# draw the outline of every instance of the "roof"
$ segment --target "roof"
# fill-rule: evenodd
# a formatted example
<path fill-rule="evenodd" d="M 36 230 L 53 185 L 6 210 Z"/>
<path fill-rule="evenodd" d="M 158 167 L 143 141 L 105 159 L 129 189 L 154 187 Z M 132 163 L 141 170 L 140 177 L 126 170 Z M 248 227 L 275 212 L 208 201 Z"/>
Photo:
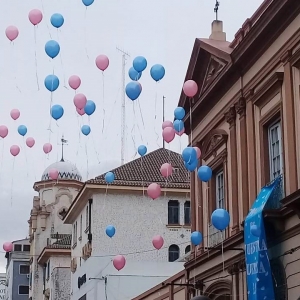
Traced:
<path fill-rule="evenodd" d="M 114 182 L 108 185 L 117 186 L 122 186 L 147 187 L 150 183 L 155 182 L 159 184 L 163 188 L 181 188 L 190 189 L 190 182 L 189 173 L 185 167 L 181 155 L 165 148 L 160 148 L 141 157 L 123 165 L 112 170 L 115 176 Z M 173 173 L 167 180 L 161 175 L 160 170 L 163 163 L 170 163 L 173 167 Z M 105 174 L 102 174 L 94 179 L 88 180 L 87 183 L 103 185 L 107 185 L 105 178 Z"/>
<path fill-rule="evenodd" d="M 61 239 L 54 243 L 44 248 L 51 249 L 69 249 L 71 248 L 72 236 L 71 234 L 58 234 L 61 238 Z M 50 238 L 57 238 L 55 237 L 58 235 L 54 234 L 50 236 L 52 237 Z"/>

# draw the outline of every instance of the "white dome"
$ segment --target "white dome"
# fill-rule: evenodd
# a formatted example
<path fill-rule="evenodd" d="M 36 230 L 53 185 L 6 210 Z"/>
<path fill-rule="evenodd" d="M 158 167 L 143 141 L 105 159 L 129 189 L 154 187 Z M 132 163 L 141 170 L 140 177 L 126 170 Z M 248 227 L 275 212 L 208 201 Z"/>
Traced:
<path fill-rule="evenodd" d="M 63 160 L 62 159 L 61 161 L 54 163 L 47 167 L 42 176 L 41 180 L 43 181 L 50 180 L 49 173 L 50 170 L 53 169 L 57 170 L 59 173 L 59 179 L 70 180 L 75 180 L 82 181 L 82 177 L 78 170 L 76 166 L 69 162 L 67 162 Z"/>

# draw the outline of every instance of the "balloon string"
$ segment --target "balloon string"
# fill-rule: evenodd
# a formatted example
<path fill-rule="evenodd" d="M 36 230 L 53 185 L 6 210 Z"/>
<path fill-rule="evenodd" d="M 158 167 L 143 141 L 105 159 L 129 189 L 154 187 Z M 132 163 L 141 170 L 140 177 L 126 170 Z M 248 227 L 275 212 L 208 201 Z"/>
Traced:
<path fill-rule="evenodd" d="M 193 146 L 193 137 L 192 122 L 192 107 L 191 102 L 192 104 L 191 98 L 189 99 L 190 109 L 189 113 L 190 115 L 190 125 L 191 139 L 191 146 Z"/>
<path fill-rule="evenodd" d="M 27 177 L 29 177 L 28 166 L 28 161 L 26 152 L 26 148 L 25 144 L 26 146 L 25 138 L 23 135 L 24 152 L 26 165 L 27 173 Z"/>
<path fill-rule="evenodd" d="M 208 198 L 209 192 L 208 194 L 209 189 L 208 184 L 207 182 L 206 191 L 206 199 L 205 203 L 206 202 L 205 206 L 206 206 L 207 222 L 207 248 L 208 258 L 209 256 L 209 249 L 210 251 L 209 247 L 210 243 L 209 226 L 209 217 L 208 202 Z"/>
<path fill-rule="evenodd" d="M 143 199 L 145 196 L 145 191 L 144 182 L 144 178 L 143 163 L 143 157 L 141 157 L 141 167 L 142 181 L 143 195 Z"/>
<path fill-rule="evenodd" d="M 17 83 L 17 80 L 16 71 L 14 67 L 15 67 L 14 62 L 14 43 L 13 41 L 9 44 L 11 44 L 11 62 L 13 74 L 14 79 L 17 91 L 18 90 L 21 94 L 21 91 Z"/>
<path fill-rule="evenodd" d="M 141 118 L 144 129 L 145 131 L 146 129 L 145 130 L 145 125 L 144 121 L 141 107 L 139 99 L 137 99 L 138 104 Z"/>
<path fill-rule="evenodd" d="M 134 118 L 133 126 L 131 131 L 132 141 L 133 141 L 134 149 L 137 149 L 135 141 L 136 133 L 135 129 L 136 127 L 136 120 L 137 122 L 136 117 L 134 103 L 133 101 L 132 105 Z"/>
<path fill-rule="evenodd" d="M 77 165 L 77 161 L 79 160 L 77 160 L 79 152 L 79 149 L 81 145 L 81 129 L 79 118 L 80 116 L 75 112 L 77 118 L 78 128 L 79 128 L 78 133 L 78 140 L 79 138 L 78 142 L 76 154 L 76 162 L 75 166 Z"/>
<path fill-rule="evenodd" d="M 222 257 L 223 269 L 223 273 L 225 271 L 225 267 L 224 256 L 224 240 L 223 231 L 221 231 L 222 241 L 222 246 L 221 244 L 222 252 Z"/>
<path fill-rule="evenodd" d="M 1 170 L 3 170 L 3 166 L 4 154 L 4 138 L 1 138 L 2 146 L 1 161 Z M 0 185 L 1 183 L 1 178 L 2 172 L 0 172 Z"/>
<path fill-rule="evenodd" d="M 84 28 L 84 32 L 85 46 L 85 50 L 87 58 L 89 59 L 89 57 L 87 47 L 87 29 L 86 31 L 87 23 L 86 25 L 87 21 L 87 8 L 86 6 L 85 13 L 84 20 L 85 18 L 84 24 L 85 22 Z"/>
<path fill-rule="evenodd" d="M 11 207 L 13 203 L 13 191 L 14 177 L 14 171 L 15 159 L 15 155 L 13 158 L 12 174 L 11 189 Z"/>
<path fill-rule="evenodd" d="M 36 75 L 36 79 L 38 91 L 40 90 L 38 77 L 38 73 L 37 58 L 37 49 L 36 51 L 37 45 L 36 29 L 38 27 L 34 26 L 34 33 L 35 49 L 35 63 Z"/>
<path fill-rule="evenodd" d="M 87 176 L 86 180 L 88 180 L 89 174 L 88 168 L 89 164 L 88 154 L 87 147 L 87 143 L 88 137 L 87 140 L 85 142 L 85 148 L 86 156 L 87 162 L 86 160 L 87 166 Z"/>
<path fill-rule="evenodd" d="M 104 202 L 103 205 L 102 210 L 104 210 L 106 205 L 106 198 L 108 190 L 108 183 L 106 186 L 104 198 Z"/>
<path fill-rule="evenodd" d="M 59 53 L 61 66 L 62 68 L 63 73 L 64 87 L 65 88 L 68 90 L 69 90 L 66 84 L 65 68 L 64 68 L 62 56 L 62 52 L 60 51 Z M 59 29 L 57 29 L 57 37 L 58 43 L 60 43 L 59 36 Z"/>
<path fill-rule="evenodd" d="M 156 137 L 156 142 L 158 146 L 159 149 L 160 147 L 160 145 L 158 141 L 159 141 L 159 135 L 156 129 L 156 125 L 157 113 L 157 100 L 158 94 L 157 87 L 157 83 L 156 81 L 155 96 L 155 106 L 154 110 L 155 108 L 154 117 L 154 131 L 156 135 L 157 139 Z"/>
<path fill-rule="evenodd" d="M 105 119 L 105 90 L 104 77 L 104 73 L 102 70 L 102 83 L 103 93 L 102 97 L 103 105 L 103 115 L 102 134 L 104 133 Z"/>
<path fill-rule="evenodd" d="M 47 21 L 46 24 L 51 41 L 52 39 L 51 32 Z M 45 14 L 45 12 L 43 0 L 41 0 L 41 5 L 44 16 Z"/>

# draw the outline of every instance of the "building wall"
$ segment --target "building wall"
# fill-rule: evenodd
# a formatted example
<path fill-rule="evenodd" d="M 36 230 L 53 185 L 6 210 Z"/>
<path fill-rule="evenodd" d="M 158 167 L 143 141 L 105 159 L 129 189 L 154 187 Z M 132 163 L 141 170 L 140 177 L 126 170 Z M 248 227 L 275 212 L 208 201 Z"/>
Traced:
<path fill-rule="evenodd" d="M 28 274 L 20 274 L 20 266 L 23 265 L 29 265 L 28 261 L 20 261 L 14 260 L 12 261 L 13 265 L 13 274 L 12 293 L 12 300 L 23 300 L 28 299 L 28 294 L 23 295 L 19 294 L 19 287 L 22 286 L 29 286 L 29 279 L 27 275 L 30 275 Z"/>
<path fill-rule="evenodd" d="M 50 299 L 55 299 L 68 300 L 70 299 L 71 283 L 71 275 L 70 268 L 68 267 L 56 267 L 52 270 L 51 279 L 51 295 Z"/>

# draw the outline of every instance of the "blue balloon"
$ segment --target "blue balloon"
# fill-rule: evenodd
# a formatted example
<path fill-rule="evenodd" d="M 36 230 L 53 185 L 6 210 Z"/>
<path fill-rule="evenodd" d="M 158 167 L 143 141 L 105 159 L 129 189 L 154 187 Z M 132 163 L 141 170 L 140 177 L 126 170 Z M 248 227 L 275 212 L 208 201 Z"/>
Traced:
<path fill-rule="evenodd" d="M 52 117 L 56 120 L 60 119 L 63 115 L 64 114 L 64 110 L 62 106 L 60 105 L 53 105 L 50 112 Z"/>
<path fill-rule="evenodd" d="M 164 77 L 165 73 L 165 69 L 162 65 L 158 64 L 154 65 L 153 65 L 150 70 L 150 74 L 151 76 L 155 81 L 159 81 Z"/>
<path fill-rule="evenodd" d="M 91 130 L 90 126 L 88 125 L 83 125 L 81 129 L 82 133 L 87 136 L 88 135 L 90 134 Z"/>
<path fill-rule="evenodd" d="M 55 75 L 49 75 L 45 78 L 44 83 L 46 88 L 51 92 L 55 91 L 59 86 L 59 80 L 57 76 Z"/>
<path fill-rule="evenodd" d="M 105 181 L 108 183 L 112 183 L 114 181 L 115 177 L 113 172 L 109 172 L 105 174 Z"/>
<path fill-rule="evenodd" d="M 173 122 L 173 126 L 176 132 L 179 132 L 183 130 L 184 128 L 184 122 L 181 120 L 176 120 Z"/>
<path fill-rule="evenodd" d="M 137 81 L 141 78 L 142 74 L 142 72 L 138 72 L 132 67 L 131 67 L 128 72 L 128 74 L 131 80 L 136 81 Z"/>
<path fill-rule="evenodd" d="M 137 99 L 140 96 L 141 92 L 141 87 L 140 83 L 136 82 L 137 81 L 132 81 L 127 84 L 126 87 L 125 91 L 127 96 L 133 101 Z"/>
<path fill-rule="evenodd" d="M 58 44 L 59 43 L 53 40 L 48 41 L 45 45 L 45 51 L 48 56 L 53 59 L 54 58 L 59 54 L 60 50 L 60 45 Z"/>
<path fill-rule="evenodd" d="M 82 0 L 83 4 L 86 6 L 91 6 L 89 5 L 93 4 L 94 0 Z"/>
<path fill-rule="evenodd" d="M 185 162 L 189 164 L 192 162 L 197 160 L 197 154 L 196 150 L 192 147 L 187 147 L 183 150 L 182 155 L 182 157 L 184 161 Z"/>
<path fill-rule="evenodd" d="M 185 166 L 187 170 L 191 172 L 195 171 L 198 165 L 198 161 L 197 159 L 189 163 L 185 162 L 184 163 Z"/>
<path fill-rule="evenodd" d="M 201 166 L 198 170 L 198 177 L 201 181 L 206 182 L 207 182 L 211 179 L 212 175 L 212 171 L 210 167 L 208 166 Z"/>
<path fill-rule="evenodd" d="M 64 23 L 64 18 L 61 14 L 57 13 L 56 13 L 52 15 L 50 21 L 53 26 L 57 28 L 60 28 Z"/>
<path fill-rule="evenodd" d="M 147 152 L 147 147 L 144 145 L 140 145 L 138 148 L 138 152 L 140 156 L 144 156 Z"/>
<path fill-rule="evenodd" d="M 221 231 L 225 230 L 229 225 L 230 223 L 230 216 L 228 212 L 224 209 L 217 209 L 212 213 L 211 217 L 211 221 L 214 227 L 217 229 Z"/>
<path fill-rule="evenodd" d="M 96 104 L 91 100 L 88 100 L 84 108 L 85 113 L 89 116 L 93 114 L 94 113 L 96 108 Z"/>
<path fill-rule="evenodd" d="M 196 246 L 200 245 L 203 239 L 203 237 L 201 233 L 197 231 L 193 231 L 195 232 L 192 232 L 191 236 L 191 240 L 192 244 Z"/>
<path fill-rule="evenodd" d="M 252 235 L 256 237 L 260 237 L 261 235 L 261 231 L 260 227 L 254 224 L 253 223 L 250 227 L 250 231 Z"/>
<path fill-rule="evenodd" d="M 147 66 L 147 61 L 143 56 L 140 56 L 136 57 L 133 61 L 133 67 L 137 72 L 141 72 L 145 70 Z"/>
<path fill-rule="evenodd" d="M 24 125 L 20 125 L 18 128 L 18 132 L 21 136 L 25 136 L 27 132 L 27 127 Z"/>
<path fill-rule="evenodd" d="M 116 230 L 114 226 L 112 225 L 108 225 L 106 228 L 106 232 L 107 236 L 109 236 L 111 239 L 115 234 Z"/>
<path fill-rule="evenodd" d="M 175 119 L 182 120 L 185 116 L 186 112 L 185 114 L 185 109 L 182 107 L 177 107 L 174 111 L 174 113 Z"/>

